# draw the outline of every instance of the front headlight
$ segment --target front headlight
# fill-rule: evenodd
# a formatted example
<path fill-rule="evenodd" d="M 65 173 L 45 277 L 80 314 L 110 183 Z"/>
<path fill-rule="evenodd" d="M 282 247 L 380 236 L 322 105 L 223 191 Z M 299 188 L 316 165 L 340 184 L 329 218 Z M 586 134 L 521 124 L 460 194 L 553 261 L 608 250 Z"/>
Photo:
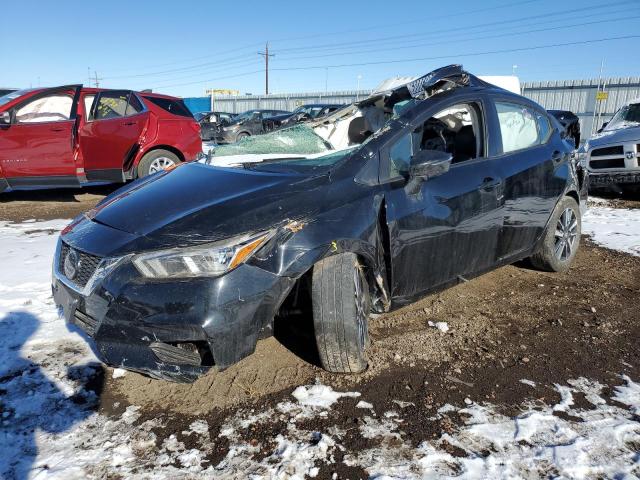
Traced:
<path fill-rule="evenodd" d="M 145 277 L 159 279 L 168 278 L 213 277 L 219 276 L 233 269 L 245 261 L 254 253 L 274 234 L 270 231 L 258 234 L 237 236 L 229 239 L 200 246 L 165 250 L 136 255 L 132 261 L 137 270 Z"/>

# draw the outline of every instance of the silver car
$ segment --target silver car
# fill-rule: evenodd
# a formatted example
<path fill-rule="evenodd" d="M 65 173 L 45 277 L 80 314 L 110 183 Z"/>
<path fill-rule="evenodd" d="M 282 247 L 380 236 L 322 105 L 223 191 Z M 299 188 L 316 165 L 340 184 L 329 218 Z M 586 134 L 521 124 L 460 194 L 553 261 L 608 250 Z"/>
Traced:
<path fill-rule="evenodd" d="M 626 191 L 640 191 L 640 98 L 631 101 L 619 109 L 608 123 L 587 141 L 581 153 L 581 159 L 584 163 L 589 173 L 590 183 L 590 190 L 605 189 L 621 192 Z"/>

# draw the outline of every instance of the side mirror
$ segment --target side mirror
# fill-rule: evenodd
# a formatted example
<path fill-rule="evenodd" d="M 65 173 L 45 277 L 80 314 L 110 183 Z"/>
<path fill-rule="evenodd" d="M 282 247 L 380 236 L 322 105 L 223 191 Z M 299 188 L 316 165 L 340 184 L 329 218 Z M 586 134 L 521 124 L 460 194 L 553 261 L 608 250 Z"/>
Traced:
<path fill-rule="evenodd" d="M 450 169 L 453 156 L 449 153 L 436 150 L 421 150 L 412 156 L 409 171 L 410 178 L 419 178 L 424 180 L 444 174 Z"/>
<path fill-rule="evenodd" d="M 409 180 L 405 187 L 407 194 L 415 194 L 420 192 L 420 186 L 422 182 L 430 178 L 436 177 L 445 173 L 449 170 L 453 158 L 450 153 L 434 150 L 421 150 L 412 156 L 409 168 Z"/>
<path fill-rule="evenodd" d="M 4 112 L 0 112 L 0 124 L 7 125 L 11 124 L 11 116 L 10 112 L 6 111 Z"/>

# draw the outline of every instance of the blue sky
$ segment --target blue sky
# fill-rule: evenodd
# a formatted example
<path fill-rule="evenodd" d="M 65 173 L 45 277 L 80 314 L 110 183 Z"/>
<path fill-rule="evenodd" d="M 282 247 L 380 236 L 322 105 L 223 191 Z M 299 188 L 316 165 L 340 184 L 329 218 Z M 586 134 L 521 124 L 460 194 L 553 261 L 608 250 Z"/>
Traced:
<path fill-rule="evenodd" d="M 0 21 L 0 86 L 24 87 L 82 82 L 88 84 L 88 68 L 102 78 L 101 86 L 138 89 L 149 88 L 166 93 L 185 96 L 201 95 L 205 88 L 235 89 L 256 94 L 264 93 L 264 59 L 257 54 L 268 40 L 273 57 L 270 62 L 270 91 L 277 92 L 344 90 L 375 87 L 381 80 L 397 75 L 417 75 L 448 63 L 462 63 L 466 69 L 480 75 L 508 75 L 515 71 L 521 80 L 576 79 L 597 77 L 603 57 L 607 76 L 640 76 L 640 0 L 613 0 L 606 4 L 596 0 L 501 0 L 436 2 L 405 0 L 401 2 L 370 0 L 366 1 L 328 0 L 321 2 L 278 0 L 233 2 L 152 0 L 95 2 L 62 0 L 40 2 L 24 0 L 3 3 Z"/>

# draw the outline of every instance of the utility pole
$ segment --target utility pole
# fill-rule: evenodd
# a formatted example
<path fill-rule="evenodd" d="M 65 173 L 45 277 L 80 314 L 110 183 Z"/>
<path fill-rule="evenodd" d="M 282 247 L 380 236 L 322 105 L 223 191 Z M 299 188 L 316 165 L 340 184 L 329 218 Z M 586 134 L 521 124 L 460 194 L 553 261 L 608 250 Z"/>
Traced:
<path fill-rule="evenodd" d="M 265 58 L 265 94 L 268 95 L 269 93 L 269 57 L 272 57 L 276 55 L 274 54 L 269 54 L 269 45 L 267 41 L 264 52 L 259 52 L 257 53 Z"/>

